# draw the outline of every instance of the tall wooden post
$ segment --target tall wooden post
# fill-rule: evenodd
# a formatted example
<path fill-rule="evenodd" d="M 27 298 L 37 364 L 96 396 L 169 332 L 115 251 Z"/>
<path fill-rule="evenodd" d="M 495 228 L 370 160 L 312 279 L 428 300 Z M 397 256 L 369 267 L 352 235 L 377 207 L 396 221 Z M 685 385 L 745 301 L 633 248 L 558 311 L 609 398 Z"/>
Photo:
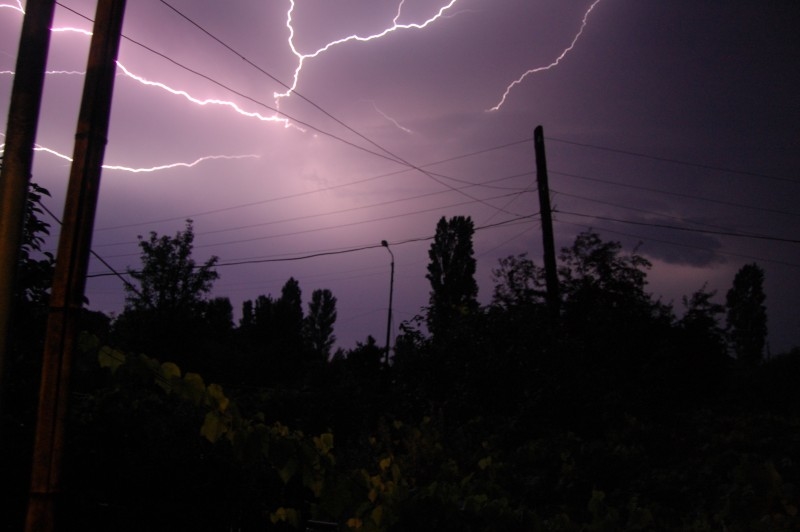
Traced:
<path fill-rule="evenodd" d="M 7 357 L 16 272 L 21 244 L 28 188 L 32 166 L 35 140 L 41 104 L 46 64 L 55 5 L 55 0 L 28 0 L 21 34 L 7 122 L 2 168 L 0 175 L 0 411 L 2 411 L 2 398 L 4 390 L 5 364 Z"/>
<path fill-rule="evenodd" d="M 534 143 L 536 160 L 538 192 L 543 239 L 547 302 L 552 322 L 555 323 L 559 316 L 560 310 L 560 300 L 552 220 L 552 213 L 550 201 L 546 160 L 544 142 L 543 129 L 540 124 L 534 131 Z"/>
<path fill-rule="evenodd" d="M 386 334 L 385 351 L 385 365 L 389 367 L 390 349 L 391 348 L 390 341 L 390 336 L 392 321 L 392 304 L 393 294 L 394 272 L 395 266 L 393 253 L 390 248 L 388 243 L 385 239 L 381 243 L 383 247 L 385 247 L 390 254 L 391 258 L 390 284 L 389 299 L 389 303 Z"/>
<path fill-rule="evenodd" d="M 102 165 L 109 124 L 114 76 L 126 0 L 98 0 L 97 8 L 76 135 L 76 140 L 59 242 L 45 342 L 36 432 L 34 446 L 30 496 L 26 524 L 26 532 L 51 532 L 56 530 L 60 490 L 65 421 L 67 412 L 70 369 L 76 342 L 78 320 L 82 307 Z"/>

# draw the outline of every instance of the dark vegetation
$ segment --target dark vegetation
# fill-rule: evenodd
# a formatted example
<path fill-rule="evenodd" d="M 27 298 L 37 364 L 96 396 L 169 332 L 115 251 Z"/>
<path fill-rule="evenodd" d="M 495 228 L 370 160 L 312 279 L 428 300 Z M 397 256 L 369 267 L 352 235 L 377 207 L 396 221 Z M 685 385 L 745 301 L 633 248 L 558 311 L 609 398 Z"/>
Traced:
<path fill-rule="evenodd" d="M 315 291 L 305 312 L 299 282 L 289 278 L 278 296 L 261 295 L 245 303 L 237 326 L 229 300 L 207 298 L 216 276 L 214 258 L 199 266 L 192 259 L 193 225 L 171 238 L 154 234 L 140 240 L 142 264 L 132 275 L 125 310 L 114 319 L 87 311 L 79 358 L 73 374 L 62 523 L 73 530 L 376 530 L 407 531 L 799 530 L 800 494 L 799 350 L 765 358 L 766 317 L 762 271 L 755 263 L 742 267 L 722 305 L 705 287 L 684 298 L 682 310 L 654 299 L 646 290 L 648 260 L 586 231 L 560 254 L 561 315 L 555 323 L 547 315 L 543 269 L 525 256 L 507 257 L 496 268 L 492 303 L 478 304 L 470 218 L 440 220 L 429 254 L 430 304 L 403 326 L 387 366 L 384 349 L 370 336 L 352 350 L 332 352 L 337 299 L 327 290 Z M 24 506 L 39 357 L 51 256 L 33 260 L 48 226 L 38 221 L 36 188 L 23 257 L 19 315 L 3 422 L 7 527 L 18 530 Z"/>

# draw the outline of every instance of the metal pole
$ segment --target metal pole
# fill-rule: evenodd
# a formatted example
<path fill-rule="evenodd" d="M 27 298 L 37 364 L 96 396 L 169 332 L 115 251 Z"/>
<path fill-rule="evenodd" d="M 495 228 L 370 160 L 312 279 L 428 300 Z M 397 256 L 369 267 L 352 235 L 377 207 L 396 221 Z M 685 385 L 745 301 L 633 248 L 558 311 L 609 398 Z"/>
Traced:
<path fill-rule="evenodd" d="M 71 364 L 76 341 L 78 321 L 82 307 L 102 165 L 109 124 L 114 77 L 126 0 L 98 0 L 97 8 L 76 135 L 74 152 L 58 249 L 45 342 L 30 491 L 26 528 L 26 532 L 50 532 L 56 530 L 61 486 L 61 472 Z"/>
<path fill-rule="evenodd" d="M 540 207 L 540 213 L 543 236 L 544 259 L 547 301 L 551 319 L 554 325 L 559 315 L 560 300 L 552 222 L 552 212 L 550 203 L 547 168 L 544 143 L 543 129 L 540 124 L 534 131 L 534 143 L 536 159 L 538 192 Z"/>
<path fill-rule="evenodd" d="M 14 295 L 15 277 L 21 244 L 28 188 L 31 172 L 36 134 L 42 96 L 55 0 L 28 0 L 22 27 L 6 130 L 2 167 L 0 174 L 0 412 L 2 408 L 2 396 L 4 391 L 5 363 L 9 346 L 9 335 Z"/>
<path fill-rule="evenodd" d="M 392 309 L 393 289 L 394 267 L 394 256 L 386 240 L 382 240 L 381 245 L 387 249 L 390 254 L 391 258 L 390 288 L 389 297 L 389 302 L 386 337 L 386 344 L 385 364 L 389 366 L 390 342 L 390 335 L 392 320 Z"/>

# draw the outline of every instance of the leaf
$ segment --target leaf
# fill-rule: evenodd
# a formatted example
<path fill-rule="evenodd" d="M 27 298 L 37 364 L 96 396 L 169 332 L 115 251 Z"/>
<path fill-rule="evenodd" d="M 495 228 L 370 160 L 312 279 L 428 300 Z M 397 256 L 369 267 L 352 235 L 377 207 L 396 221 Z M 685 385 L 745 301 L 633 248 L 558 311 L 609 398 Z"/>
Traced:
<path fill-rule="evenodd" d="M 98 362 L 101 367 L 110 369 L 112 373 L 115 373 L 118 368 L 126 362 L 126 355 L 120 351 L 112 349 L 108 346 L 103 346 L 98 353 Z"/>
<path fill-rule="evenodd" d="M 361 520 L 358 518 L 349 518 L 346 524 L 348 528 L 356 529 L 356 530 L 361 528 L 363 524 Z"/>
<path fill-rule="evenodd" d="M 166 392 L 171 393 L 175 390 L 175 378 L 180 379 L 180 369 L 176 364 L 169 362 L 165 362 L 158 367 L 158 371 L 156 379 L 156 384 L 162 388 Z"/>
<path fill-rule="evenodd" d="M 199 374 L 193 373 L 187 373 L 183 379 L 184 387 L 182 396 L 196 404 L 200 404 L 206 396 L 206 388 L 203 379 Z"/>
<path fill-rule="evenodd" d="M 316 497 L 320 497 L 322 493 L 324 486 L 324 481 L 320 479 L 315 479 L 307 485 L 312 491 Z"/>
<path fill-rule="evenodd" d="M 86 353 L 98 348 L 100 344 L 100 341 L 98 337 L 92 334 L 87 333 L 86 331 L 82 331 L 79 336 L 78 346 L 80 351 Z"/>
<path fill-rule="evenodd" d="M 170 362 L 165 362 L 161 364 L 161 373 L 164 377 L 168 379 L 177 378 L 181 378 L 181 371 L 177 364 Z"/>
<path fill-rule="evenodd" d="M 201 435 L 205 437 L 210 443 L 216 443 L 222 435 L 227 432 L 228 428 L 224 418 L 216 411 L 211 411 L 206 414 L 201 430 Z"/>
<path fill-rule="evenodd" d="M 299 516 L 297 510 L 292 508 L 288 508 L 280 507 L 274 512 L 270 514 L 270 521 L 274 524 L 281 522 L 286 522 L 295 527 L 299 527 Z"/>
<path fill-rule="evenodd" d="M 383 507 L 382 505 L 378 505 L 371 513 L 371 518 L 375 523 L 376 525 L 380 526 L 382 520 L 383 514 Z"/>
<path fill-rule="evenodd" d="M 324 455 L 326 455 L 331 451 L 334 446 L 334 438 L 332 433 L 323 433 L 318 437 L 314 437 L 313 439 L 315 447 Z"/>
<path fill-rule="evenodd" d="M 288 483 L 297 471 L 297 462 L 293 459 L 289 459 L 283 467 L 278 472 L 279 475 L 284 484 L 288 484 Z"/>
<path fill-rule="evenodd" d="M 208 394 L 211 398 L 215 400 L 216 406 L 220 412 L 225 412 L 230 404 L 230 400 L 225 396 L 222 388 L 220 385 L 211 383 L 207 389 Z"/>
<path fill-rule="evenodd" d="M 392 462 L 392 461 L 391 457 L 387 457 L 380 460 L 379 465 L 381 471 L 386 471 L 390 466 Z"/>

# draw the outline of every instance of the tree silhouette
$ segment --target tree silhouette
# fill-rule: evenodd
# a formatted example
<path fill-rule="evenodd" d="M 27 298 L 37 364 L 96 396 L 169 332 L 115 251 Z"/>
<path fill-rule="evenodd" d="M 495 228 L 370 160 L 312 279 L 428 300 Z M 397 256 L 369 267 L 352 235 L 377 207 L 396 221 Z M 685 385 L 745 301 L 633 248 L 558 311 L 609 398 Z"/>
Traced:
<path fill-rule="evenodd" d="M 185 229 L 176 233 L 174 237 L 162 236 L 152 231 L 148 239 L 139 236 L 141 268 L 137 270 L 128 269 L 128 274 L 138 282 L 138 287 L 131 284 L 125 286 L 126 302 L 124 312 L 114 321 L 114 339 L 121 347 L 138 350 L 183 365 L 191 361 L 195 370 L 210 347 L 211 330 L 203 320 L 206 315 L 213 318 L 216 323 L 228 321 L 224 304 L 216 303 L 209 304 L 206 298 L 218 276 L 214 268 L 218 258 L 213 256 L 199 267 L 192 257 L 194 234 L 191 220 L 187 220 Z"/>
<path fill-rule="evenodd" d="M 689 297 L 683 297 L 683 303 L 686 309 L 685 314 L 678 324 L 701 346 L 707 350 L 719 351 L 724 344 L 724 332 L 719 323 L 718 316 L 725 313 L 725 306 L 711 300 L 716 295 L 716 291 L 707 291 L 705 286 Z"/>
<path fill-rule="evenodd" d="M 579 234 L 571 247 L 562 249 L 560 256 L 560 280 L 565 301 L 563 306 L 566 320 L 582 328 L 595 327 L 612 329 L 627 325 L 622 320 L 626 315 L 631 318 L 649 317 L 653 304 L 645 289 L 647 278 L 646 272 L 651 266 L 649 261 L 637 253 L 623 254 L 620 242 L 604 242 L 595 232 L 588 231 Z"/>
<path fill-rule="evenodd" d="M 572 246 L 561 249 L 559 270 L 562 298 L 562 327 L 561 336 L 569 347 L 562 356 L 571 357 L 571 366 L 574 377 L 570 383 L 576 394 L 587 394 L 580 401 L 592 396 L 619 402 L 626 388 L 635 388 L 634 380 L 644 364 L 653 354 L 673 321 L 671 309 L 654 301 L 645 290 L 650 261 L 635 252 L 625 254 L 619 242 L 602 240 L 598 234 L 588 230 L 577 235 Z M 594 406 L 600 409 L 612 408 L 598 401 Z"/>
<path fill-rule="evenodd" d="M 140 270 L 128 269 L 128 274 L 140 283 L 138 289 L 130 285 L 125 285 L 126 297 L 126 309 L 139 310 L 155 310 L 161 313 L 182 313 L 194 311 L 211 289 L 215 280 L 219 277 L 214 268 L 218 258 L 213 256 L 198 268 L 192 256 L 194 235 L 192 221 L 187 219 L 185 230 L 177 232 L 174 237 L 160 236 L 151 231 L 148 241 L 139 235 L 142 266 Z"/>
<path fill-rule="evenodd" d="M 320 289 L 313 292 L 308 308 L 308 315 L 305 320 L 305 334 L 315 356 L 319 356 L 323 360 L 327 361 L 330 355 L 330 351 L 337 337 L 333 333 L 333 326 L 337 318 L 336 305 L 337 300 L 329 289 Z"/>
<path fill-rule="evenodd" d="M 500 259 L 498 267 L 492 270 L 492 278 L 495 285 L 493 294 L 492 305 L 509 310 L 544 303 L 545 293 L 544 269 L 536 266 L 534 262 L 527 258 L 525 254 Z"/>
<path fill-rule="evenodd" d="M 474 231 L 474 226 L 470 217 L 457 216 L 447 220 L 442 216 L 437 225 L 434 240 L 429 249 L 430 261 L 426 277 L 431 283 L 430 304 L 428 312 L 428 328 L 434 336 L 447 330 L 458 317 L 472 313 L 478 309 L 477 297 L 478 287 L 474 278 L 476 263 L 473 254 L 472 238 Z"/>
<path fill-rule="evenodd" d="M 299 376 L 306 357 L 306 351 L 304 343 L 304 319 L 302 305 L 302 293 L 298 281 L 291 276 L 282 287 L 280 297 L 274 300 L 272 296 L 259 295 L 254 302 L 246 301 L 243 305 L 243 315 L 239 332 L 248 344 L 249 356 L 246 365 L 253 370 L 247 380 L 253 384 L 259 384 L 292 381 Z"/>
<path fill-rule="evenodd" d="M 764 272 L 757 264 L 753 263 L 744 266 L 738 271 L 734 279 L 732 288 L 726 294 L 727 318 L 727 323 L 730 339 L 738 359 L 748 366 L 754 366 L 760 364 L 763 359 L 763 354 L 767 331 L 767 317 L 764 302 L 766 297 L 763 290 Z"/>

